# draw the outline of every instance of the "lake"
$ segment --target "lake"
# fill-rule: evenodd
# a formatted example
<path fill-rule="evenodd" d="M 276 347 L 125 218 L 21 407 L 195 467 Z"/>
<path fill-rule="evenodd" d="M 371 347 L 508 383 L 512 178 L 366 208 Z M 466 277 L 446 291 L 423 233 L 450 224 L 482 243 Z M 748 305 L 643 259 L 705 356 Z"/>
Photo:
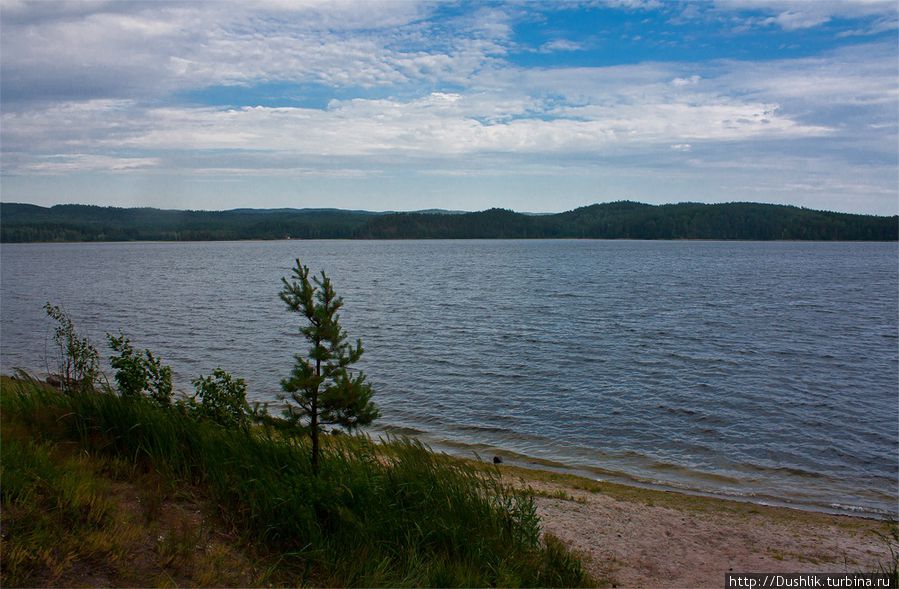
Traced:
<path fill-rule="evenodd" d="M 18 366 L 41 374 L 53 365 L 52 326 L 41 307 L 47 301 L 62 305 L 77 325 L 106 354 L 104 333 L 123 330 L 139 348 L 147 347 L 173 366 L 177 389 L 191 390 L 190 380 L 220 366 L 247 381 L 252 399 L 273 402 L 296 354 L 308 348 L 298 334 L 299 320 L 278 298 L 281 280 L 298 256 L 316 272 L 324 268 L 346 303 L 341 317 L 351 339 L 362 337 L 366 350 L 360 365 L 373 385 L 382 416 L 374 433 L 414 434 L 437 448 L 461 454 L 502 455 L 506 462 L 570 470 L 592 477 L 830 511 L 897 515 L 899 467 L 899 253 L 896 243 L 581 241 L 290 241 L 262 242 L 4 244 L 0 249 L 0 366 L 6 374 Z"/>

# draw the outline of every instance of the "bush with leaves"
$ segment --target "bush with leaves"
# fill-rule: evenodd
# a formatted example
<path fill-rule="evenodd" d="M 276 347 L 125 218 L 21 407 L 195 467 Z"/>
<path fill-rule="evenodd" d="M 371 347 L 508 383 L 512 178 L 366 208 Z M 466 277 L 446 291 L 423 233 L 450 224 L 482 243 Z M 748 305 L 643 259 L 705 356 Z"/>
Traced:
<path fill-rule="evenodd" d="M 61 308 L 48 302 L 43 306 L 48 316 L 56 321 L 57 325 L 54 330 L 54 338 L 58 351 L 58 371 L 57 375 L 62 391 L 69 393 L 81 390 L 88 390 L 92 388 L 100 375 L 99 358 L 99 353 L 86 337 L 79 337 L 75 329 L 74 323 Z"/>
<path fill-rule="evenodd" d="M 225 427 L 236 427 L 247 430 L 253 413 L 246 400 L 246 385 L 244 380 L 239 378 L 233 378 L 231 374 L 217 367 L 210 376 L 202 376 L 192 381 L 196 392 L 188 406 L 190 413 L 197 418 L 209 420 Z"/>
<path fill-rule="evenodd" d="M 170 406 L 173 397 L 172 376 L 171 367 L 162 364 L 160 359 L 155 356 L 146 348 L 142 354 L 133 348 L 128 338 L 123 334 L 116 336 L 107 333 L 109 347 L 119 355 L 110 356 L 110 363 L 116 371 L 115 378 L 120 394 L 124 397 L 132 397 L 145 395 L 163 407 Z"/>

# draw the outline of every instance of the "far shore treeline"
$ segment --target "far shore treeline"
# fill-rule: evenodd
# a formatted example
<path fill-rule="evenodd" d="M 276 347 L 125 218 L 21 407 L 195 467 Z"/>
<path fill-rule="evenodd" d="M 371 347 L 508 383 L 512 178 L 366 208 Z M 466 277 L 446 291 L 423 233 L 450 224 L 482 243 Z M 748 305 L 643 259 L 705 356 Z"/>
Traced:
<path fill-rule="evenodd" d="M 763 240 L 899 241 L 899 218 L 819 211 L 784 205 L 749 203 L 651 205 L 628 201 L 603 204 L 596 204 L 557 214 L 536 215 L 495 208 L 479 212 L 426 211 L 409 213 L 385 213 L 331 209 L 237 209 L 225 211 L 190 211 L 69 205 L 59 205 L 47 208 L 29 204 L 0 203 L 0 242 L 122 241 L 183 241 L 265 239 L 483 239 L 546 238 Z"/>

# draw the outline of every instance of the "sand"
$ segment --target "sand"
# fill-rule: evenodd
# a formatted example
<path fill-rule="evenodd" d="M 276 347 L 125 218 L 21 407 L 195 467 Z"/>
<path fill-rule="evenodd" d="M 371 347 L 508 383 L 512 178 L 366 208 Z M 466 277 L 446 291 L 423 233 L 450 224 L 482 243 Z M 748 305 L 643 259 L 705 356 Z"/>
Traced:
<path fill-rule="evenodd" d="M 889 532 L 888 524 L 879 521 L 691 496 L 673 492 L 639 489 L 573 477 L 531 472 L 514 468 L 504 470 L 506 478 L 517 485 L 530 486 L 537 494 L 537 505 L 545 533 L 554 534 L 583 556 L 591 573 L 605 585 L 612 587 L 723 587 L 726 572 L 801 573 L 838 573 L 877 572 L 891 561 L 890 548 L 883 535 Z"/>

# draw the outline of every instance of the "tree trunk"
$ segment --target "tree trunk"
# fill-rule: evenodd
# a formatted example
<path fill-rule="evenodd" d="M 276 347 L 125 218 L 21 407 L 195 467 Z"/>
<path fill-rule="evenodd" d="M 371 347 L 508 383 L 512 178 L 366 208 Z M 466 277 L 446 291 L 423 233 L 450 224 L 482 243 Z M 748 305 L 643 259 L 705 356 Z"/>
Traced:
<path fill-rule="evenodd" d="M 317 403 L 317 395 L 314 395 L 312 403 L 311 426 L 312 456 L 312 462 L 311 460 L 313 474 L 317 476 L 319 471 L 319 435 L 318 426 Z"/>
<path fill-rule="evenodd" d="M 317 477 L 319 470 L 319 437 L 318 414 L 317 402 L 318 392 L 317 387 L 312 397 L 310 424 L 311 430 L 312 452 L 312 460 L 311 462 L 313 474 Z M 320 377 L 321 362 L 318 358 L 316 361 L 316 376 Z M 320 343 L 316 341 L 316 348 Z"/>

